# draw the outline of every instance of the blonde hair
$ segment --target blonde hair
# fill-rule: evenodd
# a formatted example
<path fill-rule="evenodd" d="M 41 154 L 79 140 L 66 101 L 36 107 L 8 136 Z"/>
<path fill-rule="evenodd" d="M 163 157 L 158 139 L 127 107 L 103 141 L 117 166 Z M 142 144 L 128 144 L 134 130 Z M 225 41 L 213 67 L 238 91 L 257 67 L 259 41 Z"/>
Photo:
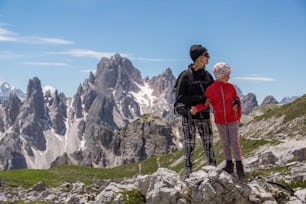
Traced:
<path fill-rule="evenodd" d="M 194 60 L 193 66 L 196 70 L 201 69 L 204 67 L 205 67 L 205 63 L 202 62 L 201 57 L 200 55 L 195 61 Z"/>

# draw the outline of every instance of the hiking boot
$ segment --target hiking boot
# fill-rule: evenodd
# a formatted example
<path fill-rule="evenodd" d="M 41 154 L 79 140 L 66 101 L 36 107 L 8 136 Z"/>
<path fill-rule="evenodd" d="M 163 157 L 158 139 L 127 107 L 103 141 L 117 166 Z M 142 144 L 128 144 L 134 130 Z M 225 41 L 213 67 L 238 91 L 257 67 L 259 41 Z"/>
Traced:
<path fill-rule="evenodd" d="M 208 164 L 208 165 L 215 166 L 216 168 L 217 164 L 216 166 L 216 160 L 213 160 L 213 159 L 209 161 Z"/>
<path fill-rule="evenodd" d="M 189 178 L 191 173 L 192 173 L 192 170 L 188 168 L 187 170 L 186 168 L 184 174 L 183 179 L 184 181 Z"/>
<path fill-rule="evenodd" d="M 240 180 L 245 178 L 245 175 L 243 166 L 242 161 L 236 161 L 236 168 L 239 181 Z"/>
<path fill-rule="evenodd" d="M 233 160 L 229 160 L 227 161 L 226 162 L 226 166 L 223 168 L 221 169 L 223 170 L 230 174 L 234 173 L 233 172 L 233 169 L 234 165 L 232 161 Z"/>

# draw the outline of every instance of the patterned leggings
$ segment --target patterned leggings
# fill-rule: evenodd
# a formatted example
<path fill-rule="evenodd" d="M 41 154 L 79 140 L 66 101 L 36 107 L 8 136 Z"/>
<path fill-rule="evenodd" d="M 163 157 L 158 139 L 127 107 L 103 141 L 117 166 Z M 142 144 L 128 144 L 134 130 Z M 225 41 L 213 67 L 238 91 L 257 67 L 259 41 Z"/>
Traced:
<path fill-rule="evenodd" d="M 211 123 L 210 119 L 191 119 L 191 117 L 181 117 L 183 118 L 182 123 L 184 135 L 184 159 L 185 177 L 189 177 L 190 173 L 192 173 L 193 160 L 193 156 L 195 148 L 196 129 L 197 129 L 202 141 L 203 148 L 205 152 L 208 164 L 211 165 L 216 166 L 216 160 L 215 155 L 213 149 L 213 136 Z"/>

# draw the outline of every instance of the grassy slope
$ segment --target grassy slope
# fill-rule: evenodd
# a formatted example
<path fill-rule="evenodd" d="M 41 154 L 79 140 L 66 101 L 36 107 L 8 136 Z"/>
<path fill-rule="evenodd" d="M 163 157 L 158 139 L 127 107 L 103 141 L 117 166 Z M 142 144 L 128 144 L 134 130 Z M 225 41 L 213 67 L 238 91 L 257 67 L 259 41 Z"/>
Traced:
<path fill-rule="evenodd" d="M 267 108 L 263 107 L 264 114 L 255 118 L 256 121 L 260 120 L 270 118 L 274 116 L 276 117 L 280 117 L 281 115 L 285 114 L 284 123 L 285 123 L 292 120 L 306 115 L 306 94 L 301 97 L 298 98 L 291 103 L 286 104 L 281 106 L 267 106 L 271 108 Z"/>
<path fill-rule="evenodd" d="M 72 182 L 81 181 L 88 185 L 89 185 L 100 180 L 107 179 L 131 177 L 138 174 L 151 174 L 156 171 L 159 167 L 163 167 L 171 169 L 182 175 L 183 169 L 183 151 L 177 151 L 170 154 L 158 156 L 154 156 L 146 160 L 136 163 L 132 163 L 109 169 L 95 168 L 71 165 L 61 165 L 47 170 L 27 169 L 0 171 L 0 179 L 10 186 L 20 186 L 29 187 L 41 181 L 42 181 L 48 185 L 54 187 L 60 185 L 63 181 Z M 250 155 L 252 151 L 263 145 L 270 144 L 272 145 L 277 143 L 271 141 L 242 139 L 241 144 L 243 149 L 244 155 Z M 194 156 L 195 166 L 196 171 L 206 164 L 206 159 L 201 146 L 197 146 Z M 220 141 L 218 141 L 215 146 L 215 150 L 217 155 L 217 161 L 218 163 L 222 162 L 223 158 Z"/>

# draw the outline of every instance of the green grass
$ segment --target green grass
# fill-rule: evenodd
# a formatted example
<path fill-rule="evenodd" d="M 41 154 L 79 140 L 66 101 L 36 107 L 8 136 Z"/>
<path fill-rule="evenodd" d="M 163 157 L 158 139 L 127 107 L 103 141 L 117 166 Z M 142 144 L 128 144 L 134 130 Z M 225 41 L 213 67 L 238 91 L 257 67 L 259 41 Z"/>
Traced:
<path fill-rule="evenodd" d="M 19 170 L 0 171 L 0 179 L 3 180 L 11 186 L 13 187 L 20 186 L 32 186 L 32 185 L 37 183 L 40 181 L 47 183 L 50 183 L 50 181 L 54 182 L 53 178 L 58 177 L 50 171 L 48 170 L 25 169 L 23 169 Z"/>
<path fill-rule="evenodd" d="M 144 120 L 148 120 L 151 116 L 152 118 L 152 114 L 145 114 L 140 117 Z"/>
<path fill-rule="evenodd" d="M 88 185 L 93 183 L 99 180 L 117 178 L 131 177 L 138 172 L 138 168 L 133 164 L 128 164 L 116 168 L 110 169 L 105 169 L 88 167 L 72 165 L 62 165 L 49 169 L 40 170 L 30 169 L 11 170 L 5 171 L 0 171 L 0 179 L 4 181 L 7 185 L 15 187 L 16 186 L 20 186 L 29 187 L 39 182 L 40 181 L 44 182 L 48 186 L 53 186 L 51 187 L 59 186 L 63 181 L 69 182 L 73 182 L 80 181 Z"/>
<path fill-rule="evenodd" d="M 14 187 L 19 186 L 30 187 L 39 182 L 42 181 L 48 186 L 54 187 L 58 186 L 65 181 L 68 182 L 74 182 L 79 181 L 89 185 L 103 179 L 128 178 L 140 174 L 153 174 L 159 167 L 163 167 L 171 169 L 181 174 L 183 173 L 183 150 L 177 151 L 170 154 L 150 157 L 149 159 L 136 163 L 131 163 L 114 168 L 105 169 L 71 165 L 61 165 L 53 168 L 40 170 L 34 169 L 24 169 L 14 170 L 0 171 L 0 180 L 4 181 L 6 185 Z M 275 145 L 279 143 L 277 141 L 257 140 L 253 140 L 241 138 L 241 145 L 244 156 L 251 156 L 253 151 L 264 145 Z M 199 141 L 195 150 L 194 157 L 194 169 L 195 171 L 200 169 L 206 165 L 206 157 L 203 151 L 202 145 Z M 215 143 L 214 147 L 217 159 L 217 163 L 223 162 L 223 153 L 220 141 Z"/>
<path fill-rule="evenodd" d="M 301 97 L 298 98 L 292 102 L 281 106 L 267 106 L 270 108 L 263 109 L 264 113 L 263 115 L 255 117 L 255 120 L 260 121 L 258 120 L 267 119 L 273 117 L 273 116 L 278 117 L 285 115 L 284 122 L 285 123 L 290 121 L 296 118 L 298 118 L 306 115 L 306 94 Z M 306 124 L 304 120 L 304 125 Z"/>
<path fill-rule="evenodd" d="M 279 144 L 282 142 L 275 140 L 253 140 L 242 138 L 240 140 L 240 144 L 243 151 L 243 155 L 246 159 L 246 157 L 250 157 L 254 155 L 254 150 L 256 150 L 260 147 L 262 146 L 269 145 L 274 146 Z"/>
<path fill-rule="evenodd" d="M 123 202 L 126 204 L 145 204 L 145 198 L 138 189 L 126 190 L 123 189 L 122 192 L 120 192 L 123 196 Z M 111 203 L 112 204 L 114 203 L 114 200 L 112 200 Z M 114 197 L 116 197 L 115 195 Z"/>
<path fill-rule="evenodd" d="M 284 175 L 288 175 L 289 173 L 290 172 L 288 167 L 284 166 L 277 166 L 275 167 L 270 167 L 257 169 L 248 173 L 248 177 L 257 178 L 265 178 L 276 173 L 276 172 Z"/>
<path fill-rule="evenodd" d="M 301 188 L 305 189 L 306 187 L 306 181 L 304 180 L 305 181 L 300 181 L 290 182 L 288 185 L 293 188 Z"/>

